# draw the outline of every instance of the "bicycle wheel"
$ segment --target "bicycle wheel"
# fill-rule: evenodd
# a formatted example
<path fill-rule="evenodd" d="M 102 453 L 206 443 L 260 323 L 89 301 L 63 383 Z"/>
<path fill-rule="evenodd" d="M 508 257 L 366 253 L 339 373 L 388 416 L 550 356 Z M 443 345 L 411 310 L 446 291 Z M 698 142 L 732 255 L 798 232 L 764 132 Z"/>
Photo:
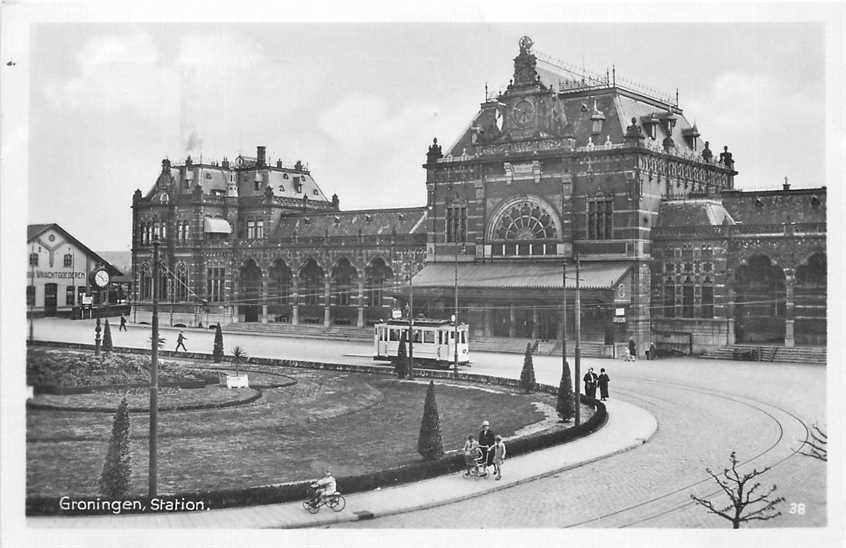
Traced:
<path fill-rule="evenodd" d="M 319 511 L 319 504 L 313 504 L 310 500 L 307 500 L 303 501 L 303 506 L 309 513 L 314 514 L 318 513 Z"/>
<path fill-rule="evenodd" d="M 338 512 L 342 511 L 345 507 L 346 502 L 344 497 L 341 495 L 336 495 L 329 500 L 328 505 L 333 511 Z"/>

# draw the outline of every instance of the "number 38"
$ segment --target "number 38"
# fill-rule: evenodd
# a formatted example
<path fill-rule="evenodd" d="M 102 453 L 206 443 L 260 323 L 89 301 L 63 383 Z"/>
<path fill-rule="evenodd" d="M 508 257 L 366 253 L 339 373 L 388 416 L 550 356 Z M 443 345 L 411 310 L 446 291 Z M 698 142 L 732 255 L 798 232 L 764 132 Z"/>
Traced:
<path fill-rule="evenodd" d="M 792 514 L 805 515 L 806 508 L 804 503 L 790 503 L 789 513 Z"/>

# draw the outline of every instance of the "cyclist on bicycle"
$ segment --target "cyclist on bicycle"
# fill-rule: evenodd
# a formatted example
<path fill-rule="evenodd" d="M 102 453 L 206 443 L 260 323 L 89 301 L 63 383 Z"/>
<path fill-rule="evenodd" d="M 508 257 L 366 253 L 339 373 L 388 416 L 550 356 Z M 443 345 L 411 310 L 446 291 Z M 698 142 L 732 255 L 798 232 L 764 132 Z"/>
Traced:
<path fill-rule="evenodd" d="M 312 484 L 315 489 L 315 498 L 319 500 L 324 501 L 330 496 L 334 494 L 336 490 L 336 481 L 331 472 L 332 471 L 327 470 L 324 477 Z"/>

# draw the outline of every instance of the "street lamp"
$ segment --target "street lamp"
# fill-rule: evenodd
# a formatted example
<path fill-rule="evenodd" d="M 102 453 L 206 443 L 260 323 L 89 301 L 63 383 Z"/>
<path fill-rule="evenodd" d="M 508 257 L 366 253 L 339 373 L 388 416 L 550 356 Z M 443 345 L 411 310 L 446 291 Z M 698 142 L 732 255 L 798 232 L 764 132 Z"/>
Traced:
<path fill-rule="evenodd" d="M 158 409 L 157 405 L 158 395 L 158 348 L 159 344 L 158 305 L 158 292 L 160 283 L 159 274 L 159 241 L 157 237 L 153 242 L 153 269 L 152 292 L 152 310 L 151 363 L 149 419 L 149 458 L 148 481 L 148 493 L 150 498 L 155 497 L 157 492 L 157 419 Z"/>
<path fill-rule="evenodd" d="M 413 282 L 413 263 L 409 265 L 409 286 L 410 290 L 409 297 L 409 321 L 408 354 L 409 376 L 413 376 L 413 368 L 414 364 L 413 357 Z"/>
<path fill-rule="evenodd" d="M 575 323 L 576 337 L 574 361 L 576 393 L 575 418 L 575 424 L 577 427 L 580 423 L 580 385 L 581 381 L 580 368 L 580 341 L 581 311 L 580 288 L 580 261 L 577 249 L 576 252 L 576 284 L 575 307 Z"/>

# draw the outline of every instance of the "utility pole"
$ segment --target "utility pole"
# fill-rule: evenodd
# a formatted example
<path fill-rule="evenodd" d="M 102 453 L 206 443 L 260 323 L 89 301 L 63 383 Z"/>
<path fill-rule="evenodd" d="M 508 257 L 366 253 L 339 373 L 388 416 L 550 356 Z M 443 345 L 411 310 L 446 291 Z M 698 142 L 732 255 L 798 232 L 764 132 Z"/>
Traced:
<path fill-rule="evenodd" d="M 454 276 L 454 351 L 454 372 L 457 378 L 458 374 L 458 327 L 459 318 L 458 309 L 458 254 L 456 249 Z"/>
<path fill-rule="evenodd" d="M 408 348 L 408 354 L 409 376 L 413 377 L 413 368 L 414 364 L 413 357 L 413 274 L 413 262 L 409 266 L 409 285 L 410 289 L 409 300 L 409 335 L 408 339 L 409 343 Z"/>
<path fill-rule="evenodd" d="M 159 341 L 158 308 L 158 292 L 160 283 L 159 274 L 159 239 L 154 239 L 153 244 L 152 319 L 152 335 L 150 391 L 149 420 L 149 459 L 148 482 L 148 495 L 151 499 L 157 495 L 157 417 L 158 411 L 157 407 L 158 391 L 158 353 Z"/>
<path fill-rule="evenodd" d="M 575 325 L 576 337 L 574 361 L 576 393 L 575 418 L 575 424 L 577 427 L 580 423 L 580 386 L 581 381 L 580 366 L 580 332 L 581 318 L 580 283 L 580 259 L 576 250 L 576 285 L 575 308 Z"/>
<path fill-rule="evenodd" d="M 34 254 L 34 243 L 31 247 L 31 252 L 29 260 L 30 264 L 31 278 L 30 282 L 32 289 L 32 294 L 31 299 L 28 304 L 30 312 L 29 317 L 29 340 L 31 343 L 34 339 L 34 307 L 36 296 L 35 271 L 32 259 L 32 254 Z"/>
<path fill-rule="evenodd" d="M 569 367 L 566 358 L 567 351 L 566 344 L 566 336 L 567 322 L 566 318 L 567 312 L 567 301 L 566 278 L 566 258 L 562 264 L 562 346 L 562 375 Z M 578 379 L 576 379 L 575 386 L 578 390 Z M 578 406 L 578 399 L 577 397 L 576 405 Z"/>

